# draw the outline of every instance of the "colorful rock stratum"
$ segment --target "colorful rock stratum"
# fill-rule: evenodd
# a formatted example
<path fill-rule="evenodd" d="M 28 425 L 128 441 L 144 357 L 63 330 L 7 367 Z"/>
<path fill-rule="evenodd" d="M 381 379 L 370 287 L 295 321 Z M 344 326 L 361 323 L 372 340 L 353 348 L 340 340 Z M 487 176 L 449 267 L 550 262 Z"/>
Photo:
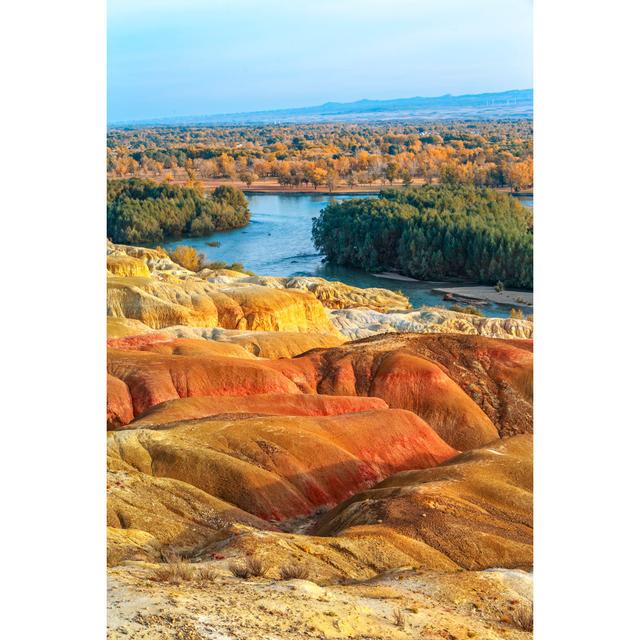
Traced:
<path fill-rule="evenodd" d="M 316 278 L 252 276 L 228 270 L 191 272 L 171 261 L 162 251 L 107 243 L 107 445 L 109 638 L 169 639 L 428 638 L 466 639 L 529 638 L 532 634 L 532 323 L 526 320 L 485 318 L 433 308 L 413 309 L 402 295 L 381 289 L 360 289 Z"/>

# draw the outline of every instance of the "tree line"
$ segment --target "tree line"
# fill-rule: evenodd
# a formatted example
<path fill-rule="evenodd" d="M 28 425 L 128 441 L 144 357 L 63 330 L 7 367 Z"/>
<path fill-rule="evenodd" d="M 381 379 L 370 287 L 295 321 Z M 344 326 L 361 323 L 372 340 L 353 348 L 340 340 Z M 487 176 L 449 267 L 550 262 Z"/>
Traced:
<path fill-rule="evenodd" d="M 110 177 L 134 176 L 165 180 L 181 180 L 193 185 L 199 181 L 212 179 L 244 182 L 248 186 L 260 181 L 276 181 L 285 187 L 308 186 L 326 186 L 330 192 L 341 185 L 356 186 L 421 182 L 529 189 L 533 183 L 533 145 L 531 120 L 499 122 L 452 122 L 420 124 L 311 124 L 251 126 L 159 127 L 113 129 L 108 132 L 107 165 Z"/>
<path fill-rule="evenodd" d="M 508 286 L 527 288 L 533 287 L 533 239 L 532 214 L 513 197 L 490 189 L 461 185 L 428 186 L 398 190 L 383 190 L 377 199 L 357 199 L 329 204 L 313 222 L 313 238 L 316 246 L 331 263 L 354 266 L 372 272 L 390 270 L 423 280 L 462 278 L 485 284 L 495 284 L 499 281 Z"/>
<path fill-rule="evenodd" d="M 246 225 L 250 219 L 248 201 L 240 190 L 224 185 L 215 189 L 210 195 L 205 195 L 200 189 L 133 178 L 125 180 L 109 180 L 107 184 L 107 235 L 113 242 L 129 244 L 148 244 L 185 236 L 203 236 L 218 231 Z"/>

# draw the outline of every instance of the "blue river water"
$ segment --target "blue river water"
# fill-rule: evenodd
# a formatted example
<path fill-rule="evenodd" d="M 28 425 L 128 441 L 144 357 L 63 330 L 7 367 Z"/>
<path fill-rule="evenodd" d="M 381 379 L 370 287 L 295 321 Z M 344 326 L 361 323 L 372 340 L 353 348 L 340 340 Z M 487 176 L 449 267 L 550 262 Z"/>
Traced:
<path fill-rule="evenodd" d="M 329 202 L 350 199 L 364 196 L 315 194 L 247 194 L 252 217 L 251 222 L 244 228 L 215 233 L 209 237 L 191 238 L 165 243 L 164 247 L 170 250 L 181 244 L 188 244 L 195 247 L 211 261 L 240 262 L 248 269 L 262 275 L 285 276 L 303 275 L 321 277 L 360 287 L 381 287 L 405 293 L 414 307 L 426 305 L 448 307 L 451 303 L 443 301 L 442 295 L 432 293 L 431 289 L 436 286 L 456 285 L 451 283 L 410 282 L 375 276 L 361 270 L 322 263 L 322 255 L 314 248 L 311 233 L 312 221 Z M 484 305 L 484 315 L 504 317 L 509 315 L 509 309 L 496 305 Z M 533 199 L 522 198 L 524 206 L 533 206 Z M 210 247 L 206 243 L 214 240 L 220 243 L 220 247 Z"/>

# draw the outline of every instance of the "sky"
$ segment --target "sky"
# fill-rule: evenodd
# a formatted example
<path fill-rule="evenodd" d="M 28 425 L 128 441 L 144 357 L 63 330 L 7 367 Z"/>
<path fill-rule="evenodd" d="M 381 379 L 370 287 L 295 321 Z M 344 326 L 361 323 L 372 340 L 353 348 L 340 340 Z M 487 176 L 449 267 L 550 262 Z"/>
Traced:
<path fill-rule="evenodd" d="M 108 58 L 107 89 L 109 122 L 311 106 L 330 101 L 347 102 L 362 99 L 383 99 L 487 92 L 532 88 L 532 0 L 108 0 Z"/>

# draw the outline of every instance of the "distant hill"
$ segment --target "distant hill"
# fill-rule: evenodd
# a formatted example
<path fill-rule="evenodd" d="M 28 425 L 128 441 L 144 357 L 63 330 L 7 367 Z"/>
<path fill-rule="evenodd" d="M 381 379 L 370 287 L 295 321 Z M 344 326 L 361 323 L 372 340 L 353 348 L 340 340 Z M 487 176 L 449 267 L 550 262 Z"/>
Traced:
<path fill-rule="evenodd" d="M 525 89 L 493 93 L 476 94 L 455 96 L 447 95 L 436 97 L 418 97 L 383 100 L 371 100 L 365 99 L 349 103 L 329 102 L 316 106 L 265 111 L 211 115 L 171 117 L 141 121 L 113 123 L 120 125 L 188 125 L 211 124 L 256 124 L 310 122 L 349 122 L 403 120 L 432 120 L 455 119 L 489 120 L 494 119 L 531 118 L 533 114 L 533 89 Z"/>

